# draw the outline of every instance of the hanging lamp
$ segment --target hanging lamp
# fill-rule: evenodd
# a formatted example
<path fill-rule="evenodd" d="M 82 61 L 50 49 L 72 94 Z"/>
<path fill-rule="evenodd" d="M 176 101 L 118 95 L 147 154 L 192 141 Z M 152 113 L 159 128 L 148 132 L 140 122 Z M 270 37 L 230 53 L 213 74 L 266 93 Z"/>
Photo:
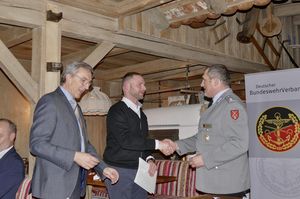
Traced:
<path fill-rule="evenodd" d="M 100 87 L 93 87 L 93 89 L 83 96 L 79 103 L 81 108 L 84 115 L 106 115 L 109 109 L 112 104 L 110 99 L 109 98 L 105 93 L 101 92 Z"/>

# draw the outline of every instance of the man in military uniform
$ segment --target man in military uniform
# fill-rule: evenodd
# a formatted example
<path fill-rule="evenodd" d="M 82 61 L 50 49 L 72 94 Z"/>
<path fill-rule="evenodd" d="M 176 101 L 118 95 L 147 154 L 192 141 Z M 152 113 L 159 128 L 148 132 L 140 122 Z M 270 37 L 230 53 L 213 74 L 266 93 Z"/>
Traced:
<path fill-rule="evenodd" d="M 230 79 L 229 74 L 225 66 L 221 65 L 213 65 L 205 70 L 201 85 L 205 90 L 205 96 L 212 98 L 212 105 L 202 114 L 200 119 L 198 133 L 192 137 L 171 143 L 174 150 L 176 149 L 177 153 L 181 155 L 195 151 L 194 155 L 189 157 L 189 162 L 192 167 L 196 168 L 196 189 L 201 192 L 209 194 L 213 197 L 226 198 L 242 198 L 249 191 L 250 185 L 248 153 L 247 155 L 249 135 L 246 110 L 240 98 L 234 94 L 230 87 Z"/>

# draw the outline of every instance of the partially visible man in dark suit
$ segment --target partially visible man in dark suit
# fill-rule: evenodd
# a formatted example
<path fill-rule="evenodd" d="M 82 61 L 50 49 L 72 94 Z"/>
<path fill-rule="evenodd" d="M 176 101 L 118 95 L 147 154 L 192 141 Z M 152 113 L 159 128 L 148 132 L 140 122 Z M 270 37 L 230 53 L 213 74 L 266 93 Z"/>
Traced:
<path fill-rule="evenodd" d="M 91 86 L 93 71 L 91 66 L 83 62 L 74 62 L 66 67 L 61 76 L 61 85 L 55 91 L 45 95 L 39 100 L 34 113 L 33 123 L 30 136 L 30 149 L 32 154 L 36 156 L 36 161 L 32 181 L 32 192 L 34 197 L 45 199 L 67 199 L 78 199 L 85 195 L 85 188 L 86 184 L 87 170 L 93 168 L 101 175 L 110 179 L 112 183 L 116 182 L 119 176 L 116 170 L 107 166 L 103 161 L 100 161 L 95 149 L 88 141 L 86 130 L 86 124 L 83 117 L 82 111 L 76 101 Z"/>
<path fill-rule="evenodd" d="M 16 137 L 17 129 L 15 124 L 11 121 L 7 119 L 1 118 L 0 121 L 0 199 L 14 199 L 19 186 L 24 178 L 25 172 L 24 164 L 22 159 L 16 151 L 14 147 L 14 142 Z"/>

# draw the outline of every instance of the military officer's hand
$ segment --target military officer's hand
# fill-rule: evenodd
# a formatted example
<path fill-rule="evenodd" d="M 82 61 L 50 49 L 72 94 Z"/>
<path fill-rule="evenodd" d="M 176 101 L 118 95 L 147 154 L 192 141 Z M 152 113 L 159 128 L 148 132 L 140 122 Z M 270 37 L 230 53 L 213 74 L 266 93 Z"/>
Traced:
<path fill-rule="evenodd" d="M 188 159 L 189 163 L 190 166 L 194 168 L 198 168 L 204 166 L 204 162 L 201 154 L 196 154 L 198 155 L 195 155 L 191 157 Z"/>
<path fill-rule="evenodd" d="M 177 147 L 177 144 L 172 141 L 173 140 L 167 139 L 163 139 L 165 140 L 159 141 L 159 149 L 164 155 L 168 156 L 174 153 Z"/>
<path fill-rule="evenodd" d="M 155 165 L 154 161 L 150 160 L 148 161 L 149 167 L 149 168 L 148 172 L 150 176 L 154 176 L 154 175 L 157 170 L 158 169 L 156 163 Z"/>
<path fill-rule="evenodd" d="M 159 142 L 159 149 L 164 155 L 168 156 L 172 154 L 173 153 L 172 149 L 169 145 L 169 144 L 166 140 L 162 140 L 160 141 Z"/>

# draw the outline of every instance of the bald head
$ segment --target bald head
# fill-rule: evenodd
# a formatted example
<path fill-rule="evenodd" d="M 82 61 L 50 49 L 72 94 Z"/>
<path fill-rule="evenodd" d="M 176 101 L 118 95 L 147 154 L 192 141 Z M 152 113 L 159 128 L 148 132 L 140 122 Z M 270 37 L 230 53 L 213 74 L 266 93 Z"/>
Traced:
<path fill-rule="evenodd" d="M 17 129 L 15 124 L 11 121 L 7 119 L 1 118 L 0 121 L 0 151 L 2 151 L 8 148 L 14 144 L 14 139 L 15 141 Z"/>
<path fill-rule="evenodd" d="M 146 91 L 145 82 L 141 74 L 134 72 L 129 72 L 123 77 L 122 84 L 122 88 L 124 96 L 133 102 L 133 103 L 137 104 L 140 99 L 141 101 L 144 97 L 145 91 Z"/>

